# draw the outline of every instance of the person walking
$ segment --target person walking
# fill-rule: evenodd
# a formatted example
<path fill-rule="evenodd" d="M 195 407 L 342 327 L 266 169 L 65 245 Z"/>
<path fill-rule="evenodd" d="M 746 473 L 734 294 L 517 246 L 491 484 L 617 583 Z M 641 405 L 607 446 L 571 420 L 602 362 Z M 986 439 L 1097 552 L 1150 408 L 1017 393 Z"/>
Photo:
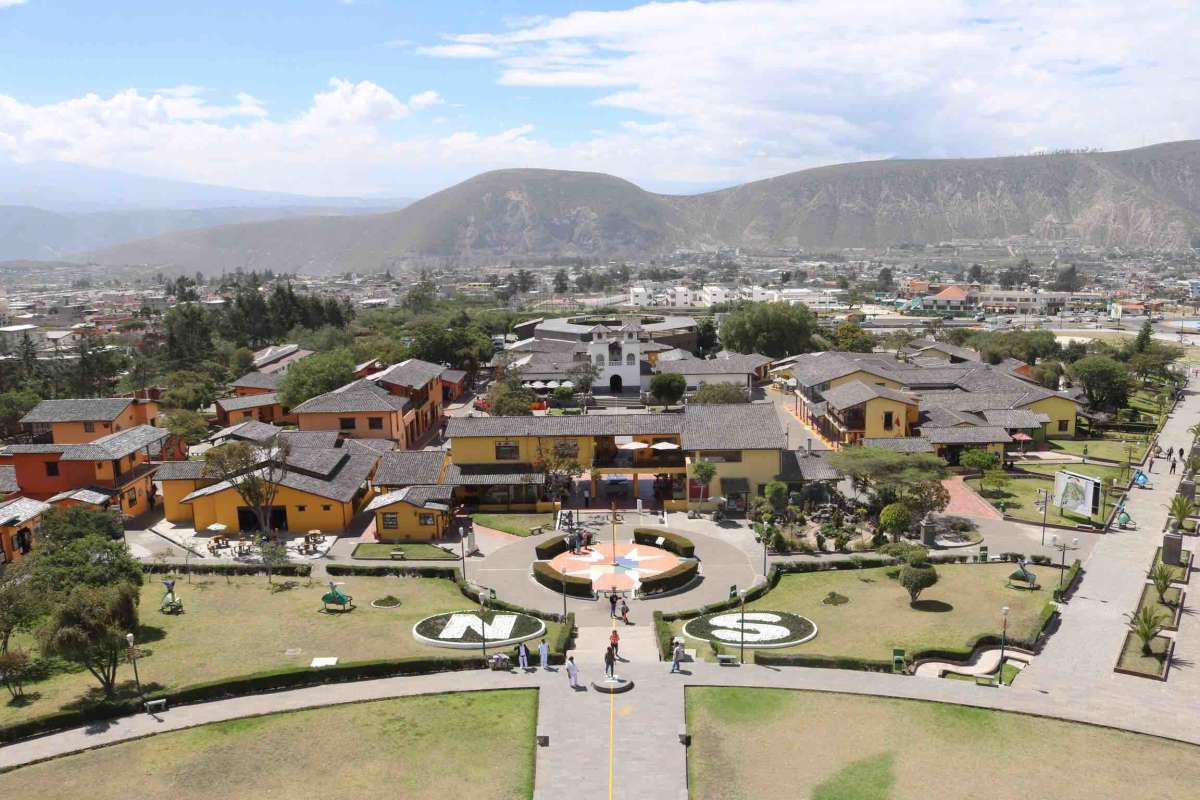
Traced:
<path fill-rule="evenodd" d="M 1155 459 L 1153 455 L 1151 455 L 1148 461 L 1147 470 L 1148 472 L 1152 473 L 1154 465 Z"/>
<path fill-rule="evenodd" d="M 619 648 L 620 636 L 615 628 L 611 631 L 610 638 L 610 646 L 613 652 L 614 657 L 619 660 Z"/>
<path fill-rule="evenodd" d="M 520 669 L 527 672 L 529 667 L 528 660 L 529 654 L 527 646 L 524 642 L 520 642 L 517 647 L 518 663 Z"/>
<path fill-rule="evenodd" d="M 573 656 L 569 656 L 566 663 L 566 670 L 570 688 L 576 689 L 581 687 L 578 680 L 578 668 L 574 660 Z"/>
<path fill-rule="evenodd" d="M 612 647 L 610 645 L 606 650 L 604 655 L 605 675 L 610 678 L 614 677 L 615 654 Z"/>
<path fill-rule="evenodd" d="M 676 640 L 672 653 L 672 664 L 670 672 L 675 673 L 680 671 L 680 665 L 684 656 L 684 651 L 683 644 Z"/>
<path fill-rule="evenodd" d="M 585 508 L 590 508 L 590 487 L 586 484 L 582 488 L 583 506 Z"/>
<path fill-rule="evenodd" d="M 609 594 L 610 610 L 610 618 L 617 618 L 617 611 L 616 611 L 618 599 L 615 590 Z"/>
<path fill-rule="evenodd" d="M 1172 456 L 1169 467 L 1169 474 L 1173 476 L 1176 472 L 1177 467 L 1177 463 L 1176 459 Z"/>
<path fill-rule="evenodd" d="M 623 597 L 620 604 L 620 609 L 622 621 L 626 625 L 630 625 L 628 618 L 629 607 L 624 597 Z"/>
<path fill-rule="evenodd" d="M 542 639 L 538 647 L 540 666 L 543 671 L 548 671 L 549 648 L 545 639 Z"/>

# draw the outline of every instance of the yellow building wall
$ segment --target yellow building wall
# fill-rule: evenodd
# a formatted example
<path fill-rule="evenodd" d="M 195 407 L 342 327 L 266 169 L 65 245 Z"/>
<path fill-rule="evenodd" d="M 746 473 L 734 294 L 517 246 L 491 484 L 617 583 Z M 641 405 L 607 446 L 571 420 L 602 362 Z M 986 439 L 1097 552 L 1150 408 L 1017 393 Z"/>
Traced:
<path fill-rule="evenodd" d="M 209 483 L 213 481 L 183 480 L 168 480 L 161 482 L 161 490 L 160 495 L 163 501 L 164 516 L 167 521 L 178 524 L 191 524 L 193 519 L 193 506 L 189 504 L 183 504 L 179 501 L 204 483 Z"/>
<path fill-rule="evenodd" d="M 594 457 L 593 439 L 589 436 L 571 437 L 548 437 L 527 436 L 523 437 L 455 437 L 451 443 L 451 462 L 459 464 L 505 463 L 535 463 L 541 459 L 543 453 L 552 453 L 557 443 L 561 441 L 576 441 L 578 446 L 578 462 L 586 466 L 590 465 Z M 519 457 L 513 460 L 496 461 L 495 444 L 501 441 L 517 441 L 519 449 Z M 653 437 L 640 437 L 649 440 Z"/>
<path fill-rule="evenodd" d="M 148 474 L 121 488 L 119 497 L 120 509 L 122 513 L 132 516 L 139 516 L 151 510 L 151 502 L 152 474 Z M 136 498 L 132 506 L 128 501 L 132 494 Z"/>
<path fill-rule="evenodd" d="M 898 390 L 902 388 L 900 383 L 890 379 L 875 375 L 865 371 L 860 370 L 845 376 L 830 381 L 831 388 L 855 381 L 860 381 L 869 385 L 877 385 Z"/>
<path fill-rule="evenodd" d="M 369 438 L 398 440 L 403 447 L 405 440 L 403 424 L 397 412 L 357 412 L 353 413 L 302 413 L 297 415 L 299 429 L 304 431 L 315 430 L 334 430 L 352 438 Z M 356 427 L 351 430 L 341 430 L 340 425 L 340 418 L 351 417 L 356 420 Z M 370 429 L 368 420 L 372 417 L 382 417 L 383 427 L 379 429 Z"/>
<path fill-rule="evenodd" d="M 1047 398 L 1028 404 L 1022 407 L 1032 411 L 1044 413 L 1052 418 L 1044 427 L 1048 438 L 1073 438 L 1075 435 L 1077 404 L 1069 399 L 1055 396 Z M 1058 420 L 1067 420 L 1066 431 L 1059 431 Z"/>
<path fill-rule="evenodd" d="M 760 487 L 774 480 L 780 471 L 780 455 L 778 450 L 744 450 L 742 454 L 742 462 L 714 462 L 715 476 L 709 488 L 709 495 L 720 494 L 720 482 L 722 478 L 744 478 L 750 483 L 748 497 L 756 496 Z M 699 452 L 691 452 L 691 461 L 694 462 L 699 456 Z"/>
<path fill-rule="evenodd" d="M 866 402 L 864 412 L 864 438 L 896 438 L 903 437 L 908 434 L 907 422 L 910 418 L 910 411 L 916 407 L 887 398 L 876 397 Z M 889 430 L 884 428 L 884 417 L 886 411 L 891 411 L 893 416 L 893 427 Z"/>
<path fill-rule="evenodd" d="M 375 510 L 376 533 L 378 540 L 384 542 L 401 542 L 432 541 L 440 539 L 448 523 L 448 512 L 414 507 L 407 503 L 399 502 L 394 504 L 380 508 Z M 384 527 L 384 514 L 397 514 L 397 528 L 389 529 Z M 420 514 L 433 515 L 435 522 L 434 526 L 420 525 Z"/>
<path fill-rule="evenodd" d="M 355 513 L 354 503 L 342 503 L 295 490 L 288 487 L 280 487 L 272 505 L 287 507 L 288 529 L 292 531 L 305 531 L 317 529 L 325 531 L 342 531 L 348 526 Z M 230 488 L 220 492 L 195 499 L 188 504 L 193 508 L 194 527 L 198 530 L 203 530 L 215 523 L 222 523 L 231 532 L 239 531 L 238 508 L 246 506 L 236 489 Z M 306 511 L 299 511 L 298 506 L 304 506 Z M 322 506 L 330 506 L 329 511 L 324 510 Z"/>

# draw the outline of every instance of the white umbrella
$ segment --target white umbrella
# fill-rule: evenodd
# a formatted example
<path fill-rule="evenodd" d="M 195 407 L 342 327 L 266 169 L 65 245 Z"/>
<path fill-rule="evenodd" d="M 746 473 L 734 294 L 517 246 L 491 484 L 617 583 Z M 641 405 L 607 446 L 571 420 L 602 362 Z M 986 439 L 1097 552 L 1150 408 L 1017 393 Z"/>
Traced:
<path fill-rule="evenodd" d="M 541 389 L 546 388 L 546 384 L 539 380 L 540 381 L 535 381 L 530 384 L 531 388 L 537 389 Z"/>
<path fill-rule="evenodd" d="M 546 381 L 546 387 L 552 389 L 559 388 L 560 384 L 557 380 Z"/>
<path fill-rule="evenodd" d="M 218 532 L 224 532 L 227 528 L 226 524 L 218 523 L 214 523 L 207 527 L 207 531 Z"/>
<path fill-rule="evenodd" d="M 625 450 L 637 450 L 644 449 L 651 446 L 644 442 L 632 441 L 619 445 L 618 449 Z"/>
<path fill-rule="evenodd" d="M 651 448 L 660 451 L 679 450 L 680 446 L 674 443 L 666 441 L 662 441 L 651 445 Z"/>
<path fill-rule="evenodd" d="M 560 387 L 570 388 L 574 388 L 574 383 L 569 380 L 565 380 L 560 382 Z"/>

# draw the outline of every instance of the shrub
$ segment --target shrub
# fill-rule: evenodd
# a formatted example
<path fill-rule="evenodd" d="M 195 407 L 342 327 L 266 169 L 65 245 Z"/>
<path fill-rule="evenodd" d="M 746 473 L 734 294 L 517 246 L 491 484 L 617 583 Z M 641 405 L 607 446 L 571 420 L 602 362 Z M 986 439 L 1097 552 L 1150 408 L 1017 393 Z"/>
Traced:
<path fill-rule="evenodd" d="M 374 605 L 386 608 L 395 608 L 401 605 L 400 599 L 390 594 L 388 594 L 374 601 Z"/>
<path fill-rule="evenodd" d="M 879 530 L 891 535 L 894 542 L 903 534 L 911 530 L 913 523 L 912 511 L 903 503 L 896 502 L 888 505 L 881 510 L 879 518 Z"/>
<path fill-rule="evenodd" d="M 689 560 L 659 574 L 644 578 L 641 582 L 640 593 L 644 596 L 670 591 L 688 584 L 697 576 L 699 561 Z"/>
<path fill-rule="evenodd" d="M 911 566 L 923 566 L 929 562 L 929 551 L 923 546 L 906 542 L 893 542 L 883 545 L 879 550 L 881 554 L 892 557 Z"/>
<path fill-rule="evenodd" d="M 899 582 L 909 593 L 911 603 L 916 603 L 922 591 L 936 584 L 939 579 L 936 570 L 932 565 L 916 566 L 907 563 L 900 571 Z"/>
<path fill-rule="evenodd" d="M 239 576 L 252 576 L 266 573 L 266 568 L 258 564 L 209 564 L 194 562 L 183 564 L 144 563 L 142 567 L 144 572 L 150 574 L 185 574 Z M 276 567 L 272 570 L 273 574 L 284 577 L 309 577 L 312 569 L 311 564 L 290 563 Z"/>
<path fill-rule="evenodd" d="M 653 613 L 653 620 L 655 633 L 661 659 L 665 661 L 671 659 L 673 649 L 672 645 L 674 637 L 670 626 L 664 618 L 663 612 L 656 610 Z"/>
<path fill-rule="evenodd" d="M 594 596 L 593 585 L 590 579 L 577 576 L 564 575 L 545 562 L 535 562 L 532 566 L 534 579 L 539 583 L 555 592 L 564 592 L 569 595 L 578 597 L 589 598 Z"/>
<path fill-rule="evenodd" d="M 786 553 L 790 551 L 790 540 L 786 537 L 777 528 L 771 537 L 769 544 L 770 548 L 778 553 Z"/>
<path fill-rule="evenodd" d="M 824 547 L 826 539 L 825 534 L 819 532 L 815 534 L 816 548 L 818 552 L 824 552 Z"/>
<path fill-rule="evenodd" d="M 566 551 L 567 547 L 567 537 L 564 535 L 551 538 L 545 541 L 538 543 L 535 547 L 535 555 L 538 560 L 549 560 Z"/>
<path fill-rule="evenodd" d="M 639 544 L 659 546 L 683 558 L 693 558 L 695 549 L 693 542 L 689 539 L 681 535 L 653 528 L 634 528 L 634 541 Z M 657 541 L 661 537 L 663 542 L 660 546 Z"/>

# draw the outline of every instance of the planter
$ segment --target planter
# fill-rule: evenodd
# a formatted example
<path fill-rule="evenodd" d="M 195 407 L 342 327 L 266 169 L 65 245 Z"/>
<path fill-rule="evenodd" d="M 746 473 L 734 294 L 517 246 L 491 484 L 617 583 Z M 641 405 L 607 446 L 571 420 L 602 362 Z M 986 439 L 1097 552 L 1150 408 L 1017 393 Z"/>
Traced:
<path fill-rule="evenodd" d="M 1182 587 L 1170 587 L 1165 594 L 1165 599 L 1173 604 L 1167 605 L 1158 602 L 1157 593 L 1153 585 L 1147 584 L 1143 591 L 1138 603 L 1137 609 L 1139 610 L 1148 605 L 1163 611 L 1169 615 L 1169 619 L 1163 626 L 1165 630 L 1177 631 L 1183 613 L 1185 592 Z"/>
<path fill-rule="evenodd" d="M 1166 681 L 1170 668 L 1175 643 L 1173 639 L 1163 636 L 1156 636 L 1150 643 L 1155 655 L 1147 658 L 1141 654 L 1141 642 L 1129 631 L 1113 671 L 1121 674 L 1162 681 Z"/>

